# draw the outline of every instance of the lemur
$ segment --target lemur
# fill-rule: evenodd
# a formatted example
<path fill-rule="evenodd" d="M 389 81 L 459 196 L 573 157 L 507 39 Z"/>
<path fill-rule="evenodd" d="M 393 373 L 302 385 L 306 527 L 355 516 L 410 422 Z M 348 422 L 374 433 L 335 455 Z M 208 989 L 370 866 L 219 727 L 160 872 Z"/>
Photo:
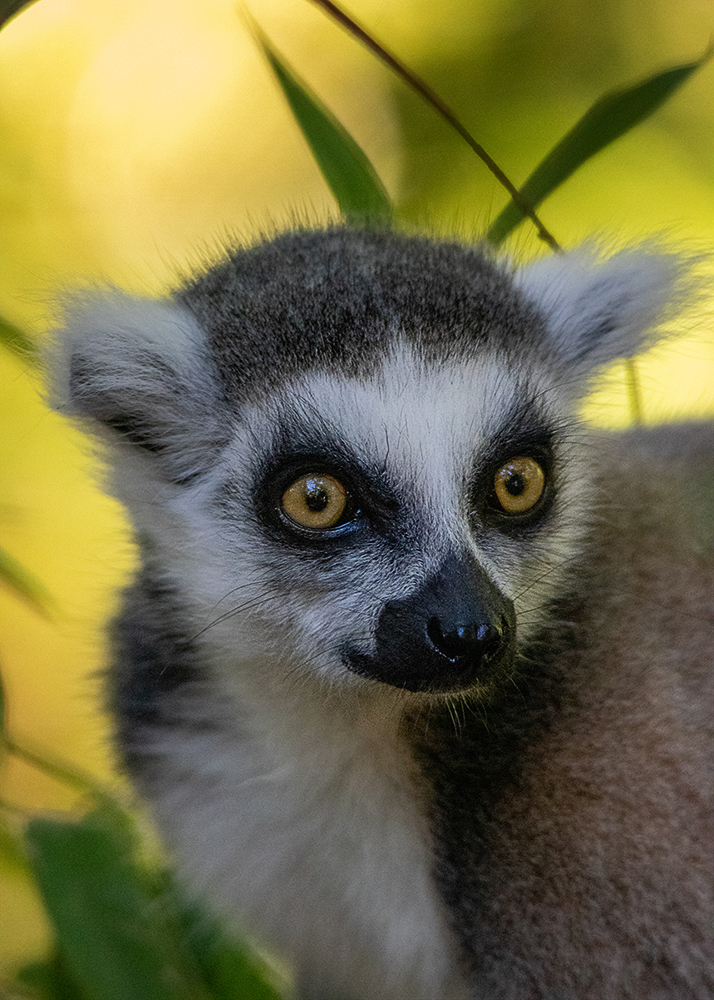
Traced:
<path fill-rule="evenodd" d="M 186 882 L 239 927 L 291 963 L 300 1000 L 703 1000 L 714 997 L 710 721 L 713 636 L 711 534 L 711 424 L 599 433 L 578 419 L 582 401 L 601 367 L 642 350 L 687 291 L 686 260 L 647 244 L 604 259 L 586 248 L 517 269 L 475 246 L 392 232 L 337 226 L 291 231 L 233 250 L 163 301 L 136 300 L 112 290 L 76 300 L 51 355 L 53 404 L 102 439 L 113 491 L 131 515 L 142 563 L 113 626 L 109 696 L 120 757 L 156 818 Z"/>

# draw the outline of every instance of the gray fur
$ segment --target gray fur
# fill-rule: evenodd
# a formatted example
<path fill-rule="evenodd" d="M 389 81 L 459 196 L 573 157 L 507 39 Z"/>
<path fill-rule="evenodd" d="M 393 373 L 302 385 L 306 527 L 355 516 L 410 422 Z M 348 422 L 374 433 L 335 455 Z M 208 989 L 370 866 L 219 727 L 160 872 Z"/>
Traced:
<path fill-rule="evenodd" d="M 54 404 L 100 435 L 107 447 L 113 489 L 132 515 L 144 562 L 115 625 L 110 691 L 120 754 L 167 837 L 187 882 L 234 922 L 291 962 L 302 1000 L 704 1000 L 712 995 L 711 769 L 707 697 L 711 695 L 711 497 L 711 426 L 597 435 L 576 420 L 579 401 L 602 364 L 637 353 L 680 292 L 686 267 L 679 256 L 645 246 L 600 262 L 591 250 L 551 259 L 516 274 L 474 248 L 391 234 L 335 229 L 287 234 L 252 248 L 234 251 L 163 304 L 110 297 L 76 307 L 52 352 Z M 297 476 L 306 471 L 334 474 L 357 499 L 360 513 L 326 536 L 297 530 L 280 513 L 280 495 Z M 545 468 L 546 488 L 534 513 L 509 519 L 493 506 L 493 470 L 525 453 Z M 469 628 L 448 632 L 447 619 L 470 614 Z"/>

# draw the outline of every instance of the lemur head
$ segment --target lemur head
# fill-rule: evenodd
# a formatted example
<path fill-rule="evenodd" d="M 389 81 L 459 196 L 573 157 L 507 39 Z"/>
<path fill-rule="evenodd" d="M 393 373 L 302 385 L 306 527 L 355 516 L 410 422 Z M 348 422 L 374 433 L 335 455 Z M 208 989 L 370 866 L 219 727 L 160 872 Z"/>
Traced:
<path fill-rule="evenodd" d="M 622 253 L 603 262 L 584 252 L 543 261 L 515 275 L 474 248 L 400 235 L 335 229 L 287 234 L 249 249 L 236 251 L 161 304 L 112 294 L 77 305 L 55 351 L 55 405 L 71 415 L 88 419 L 108 442 L 113 485 L 160 570 L 178 586 L 208 655 L 230 672 L 255 663 L 260 669 L 322 678 L 338 685 L 382 685 L 431 695 L 485 691 L 510 671 L 518 644 L 532 636 L 572 562 L 593 506 L 592 461 L 574 415 L 594 370 L 639 351 L 681 271 L 677 259 L 646 249 Z"/>

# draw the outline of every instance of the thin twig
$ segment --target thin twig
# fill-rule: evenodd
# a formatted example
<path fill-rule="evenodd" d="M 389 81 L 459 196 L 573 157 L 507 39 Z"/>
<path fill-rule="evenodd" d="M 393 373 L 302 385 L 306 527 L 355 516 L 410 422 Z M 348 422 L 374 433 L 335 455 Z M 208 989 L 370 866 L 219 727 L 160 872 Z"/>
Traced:
<path fill-rule="evenodd" d="M 631 420 L 634 426 L 642 426 L 643 422 L 643 414 L 638 374 L 635 359 L 631 357 L 625 360 L 626 381 L 627 385 L 629 399 Z"/>
<path fill-rule="evenodd" d="M 94 797 L 97 801 L 113 809 L 121 808 L 112 794 L 108 791 L 92 776 L 71 764 L 33 750 L 18 743 L 6 734 L 2 738 L 1 744 L 9 754 L 13 755 L 61 783 L 72 787 L 83 794 Z"/>
<path fill-rule="evenodd" d="M 543 224 L 532 207 L 489 154 L 473 137 L 453 112 L 430 86 L 406 66 L 392 53 L 386 49 L 331 0 L 309 0 L 318 6 L 372 51 L 391 69 L 436 110 L 438 114 L 448 122 L 482 161 L 507 191 L 522 213 L 531 219 L 537 230 L 540 238 L 556 252 L 560 252 L 562 248 Z"/>

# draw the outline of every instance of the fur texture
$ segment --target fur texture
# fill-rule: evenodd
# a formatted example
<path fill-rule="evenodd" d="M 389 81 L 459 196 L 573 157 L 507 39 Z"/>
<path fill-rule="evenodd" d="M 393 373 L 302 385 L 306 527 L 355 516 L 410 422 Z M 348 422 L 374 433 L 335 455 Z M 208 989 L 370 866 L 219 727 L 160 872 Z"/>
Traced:
<path fill-rule="evenodd" d="M 187 881 L 238 924 L 291 961 L 303 1000 L 702 1000 L 713 995 L 710 767 L 706 699 L 711 693 L 711 499 L 705 500 L 713 436 L 710 426 L 595 435 L 576 420 L 577 405 L 600 366 L 639 351 L 681 287 L 686 267 L 678 257 L 646 246 L 600 261 L 590 250 L 542 262 L 516 275 L 475 248 L 404 236 L 336 228 L 292 233 L 234 252 L 162 304 L 110 297 L 77 305 L 51 356 L 55 405 L 99 434 L 107 446 L 112 488 L 131 513 L 144 561 L 113 630 L 115 654 L 110 687 L 120 753 L 167 836 Z M 293 517 L 286 498 L 292 486 L 302 491 L 306 521 Z M 314 527 L 333 489 L 338 519 Z"/>

